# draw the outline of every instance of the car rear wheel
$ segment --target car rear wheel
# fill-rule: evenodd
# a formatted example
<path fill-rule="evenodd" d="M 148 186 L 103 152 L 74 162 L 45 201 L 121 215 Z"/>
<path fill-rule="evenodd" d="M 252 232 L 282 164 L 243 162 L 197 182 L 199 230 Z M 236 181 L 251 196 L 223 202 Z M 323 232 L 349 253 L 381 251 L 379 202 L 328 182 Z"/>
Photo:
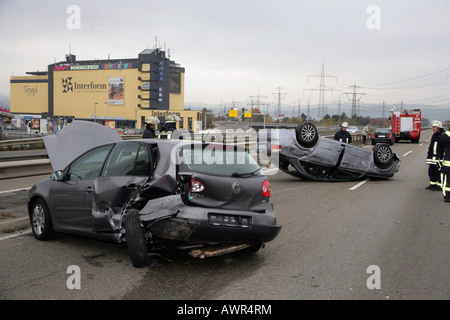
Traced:
<path fill-rule="evenodd" d="M 315 146 L 318 140 L 319 136 L 318 131 L 315 125 L 312 123 L 306 122 L 308 123 L 303 123 L 298 125 L 296 128 L 296 137 L 297 141 L 302 147 L 311 148 Z"/>
<path fill-rule="evenodd" d="M 392 150 L 388 145 L 384 144 L 379 144 L 381 145 L 376 145 L 373 149 L 374 160 L 375 164 L 378 168 L 385 169 L 389 167 L 393 164 L 394 160 L 394 158 Z"/>
<path fill-rule="evenodd" d="M 127 245 L 132 262 L 134 266 L 138 268 L 143 267 L 150 265 L 151 261 L 147 248 L 147 244 L 145 234 L 139 218 L 136 214 L 129 214 L 124 216 L 124 223 L 126 234 L 126 239 Z"/>
<path fill-rule="evenodd" d="M 48 208 L 44 201 L 41 199 L 36 199 L 33 203 L 31 210 L 31 215 L 30 220 L 32 228 L 32 232 L 36 239 L 41 240 L 50 240 L 56 237 L 56 234 L 53 229 L 51 218 Z"/>

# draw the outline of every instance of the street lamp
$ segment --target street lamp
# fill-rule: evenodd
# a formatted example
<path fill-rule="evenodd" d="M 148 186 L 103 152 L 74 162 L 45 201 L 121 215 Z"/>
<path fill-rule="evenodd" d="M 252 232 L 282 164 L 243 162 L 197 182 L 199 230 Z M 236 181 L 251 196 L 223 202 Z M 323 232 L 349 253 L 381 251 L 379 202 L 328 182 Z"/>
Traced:
<path fill-rule="evenodd" d="M 96 123 L 96 106 L 98 103 L 99 102 L 95 102 L 94 105 L 94 123 Z"/>
<path fill-rule="evenodd" d="M 106 118 L 108 118 L 108 102 L 104 102 L 106 111 L 105 114 L 106 114 Z"/>

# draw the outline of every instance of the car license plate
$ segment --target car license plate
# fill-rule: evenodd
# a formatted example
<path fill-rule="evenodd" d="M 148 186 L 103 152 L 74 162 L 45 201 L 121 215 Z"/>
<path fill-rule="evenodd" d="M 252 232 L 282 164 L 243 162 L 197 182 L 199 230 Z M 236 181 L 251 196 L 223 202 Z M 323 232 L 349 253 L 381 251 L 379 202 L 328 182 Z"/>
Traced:
<path fill-rule="evenodd" d="M 384 135 L 379 135 L 380 138 L 384 138 L 386 136 Z"/>
<path fill-rule="evenodd" d="M 251 217 L 244 216 L 226 215 L 221 214 L 209 213 L 208 216 L 209 224 L 211 225 L 220 226 L 237 227 L 244 228 L 248 228 L 252 225 L 252 221 Z"/>

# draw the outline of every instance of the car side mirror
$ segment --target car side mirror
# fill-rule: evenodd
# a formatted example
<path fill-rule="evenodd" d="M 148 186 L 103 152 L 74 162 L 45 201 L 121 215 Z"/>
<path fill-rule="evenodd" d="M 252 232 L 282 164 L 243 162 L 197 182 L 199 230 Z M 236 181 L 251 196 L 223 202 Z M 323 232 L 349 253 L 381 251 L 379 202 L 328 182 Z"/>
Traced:
<path fill-rule="evenodd" d="M 62 170 L 58 170 L 54 172 L 53 172 L 50 177 L 51 180 L 56 181 L 62 181 L 64 177 L 63 172 Z"/>

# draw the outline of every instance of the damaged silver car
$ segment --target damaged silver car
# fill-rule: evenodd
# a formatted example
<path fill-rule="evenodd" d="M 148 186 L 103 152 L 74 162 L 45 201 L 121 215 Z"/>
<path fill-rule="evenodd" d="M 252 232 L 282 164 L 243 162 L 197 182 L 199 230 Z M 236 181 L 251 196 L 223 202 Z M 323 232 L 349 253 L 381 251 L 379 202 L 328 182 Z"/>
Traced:
<path fill-rule="evenodd" d="M 32 186 L 29 194 L 28 207 L 33 234 L 38 240 L 50 240 L 60 232 L 120 243 L 127 243 L 133 266 L 142 267 L 151 264 L 151 252 L 174 248 L 187 249 L 193 257 L 208 257 L 244 249 L 250 252 L 255 252 L 278 235 L 281 227 L 277 224 L 270 196 L 269 184 L 255 160 L 242 148 L 230 145 L 201 143 L 185 140 L 163 140 L 147 139 L 122 141 L 121 137 L 109 128 L 85 121 L 75 121 L 55 135 L 43 138 L 54 170 L 51 177 Z"/>
<path fill-rule="evenodd" d="M 295 130 L 281 129 L 277 132 L 278 136 L 275 145 L 272 143 L 271 148 L 272 152 L 277 152 L 278 160 L 278 167 L 284 172 L 297 177 L 310 180 L 335 182 L 361 179 L 365 177 L 380 178 L 391 178 L 399 169 L 398 163 L 399 159 L 389 146 L 385 144 L 377 145 L 371 150 L 367 150 L 358 146 L 337 141 L 320 136 L 316 127 L 313 123 L 305 122 L 297 126 Z"/>

